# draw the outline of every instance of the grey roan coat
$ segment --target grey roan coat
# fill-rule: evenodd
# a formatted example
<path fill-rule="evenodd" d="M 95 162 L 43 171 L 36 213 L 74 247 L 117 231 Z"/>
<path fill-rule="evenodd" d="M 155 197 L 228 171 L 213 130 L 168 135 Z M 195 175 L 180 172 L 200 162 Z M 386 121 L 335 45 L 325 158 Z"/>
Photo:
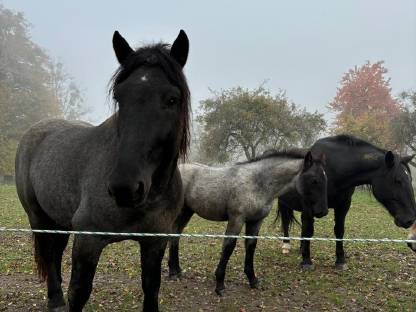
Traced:
<path fill-rule="evenodd" d="M 48 229 L 129 232 L 170 232 L 183 202 L 182 184 L 177 165 L 178 158 L 186 154 L 188 144 L 189 92 L 182 68 L 186 63 L 189 45 L 186 35 L 182 30 L 170 49 L 167 44 L 157 44 L 133 50 L 118 32 L 114 32 L 113 45 L 120 67 L 114 76 L 111 92 L 119 109 L 114 115 L 98 126 L 92 126 L 86 123 L 51 120 L 40 122 L 27 131 L 19 145 L 16 158 L 16 176 L 17 192 L 33 229 Z M 96 268 L 102 249 L 108 244 L 126 239 L 126 237 L 81 235 L 75 235 L 72 257 L 72 271 L 68 294 L 68 307 L 71 312 L 82 310 L 90 295 Z M 46 278 L 48 290 L 48 307 L 50 311 L 67 311 L 61 287 L 61 260 L 69 235 L 34 233 L 35 256 L 40 276 Z M 144 294 L 143 311 L 158 311 L 158 296 L 160 284 L 161 264 L 167 241 L 162 238 L 140 238 L 139 242 L 141 247 L 142 285 Z"/>
<path fill-rule="evenodd" d="M 241 231 L 244 223 L 246 227 L 246 235 L 257 236 L 264 218 L 269 214 L 273 201 L 281 191 L 291 189 L 301 197 L 305 207 L 313 214 L 321 217 L 327 214 L 328 210 L 326 196 L 327 182 L 323 167 L 324 156 L 313 159 L 311 153 L 307 153 L 305 157 L 296 151 L 284 152 L 269 151 L 261 156 L 251 161 L 225 167 L 217 168 L 196 164 L 188 164 L 180 165 L 181 174 L 183 178 L 185 197 L 183 210 L 176 221 L 178 232 L 182 231 L 194 213 L 203 218 L 213 221 L 228 221 L 226 235 L 238 235 Z M 226 266 L 236 244 L 236 238 L 225 238 L 221 257 L 216 272 L 216 293 L 221 296 L 225 290 L 224 282 Z M 254 272 L 253 261 L 256 244 L 256 239 L 246 239 L 246 253 L 244 270 L 252 288 L 257 288 L 258 281 Z M 179 239 L 171 239 L 169 262 L 170 276 L 178 275 L 181 271 L 179 264 Z"/>

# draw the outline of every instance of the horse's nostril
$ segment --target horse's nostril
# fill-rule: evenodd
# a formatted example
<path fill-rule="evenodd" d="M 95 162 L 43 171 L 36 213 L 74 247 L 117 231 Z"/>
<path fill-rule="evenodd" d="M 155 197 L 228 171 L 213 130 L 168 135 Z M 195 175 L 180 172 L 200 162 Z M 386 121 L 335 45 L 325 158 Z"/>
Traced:
<path fill-rule="evenodd" d="M 110 197 L 113 197 L 113 193 L 110 188 L 111 187 L 107 187 L 107 190 Z"/>
<path fill-rule="evenodd" d="M 144 193 L 144 184 L 143 182 L 139 182 L 137 183 L 136 192 L 139 196 L 140 195 L 143 193 Z"/>
<path fill-rule="evenodd" d="M 136 188 L 136 195 L 139 202 L 142 202 L 145 196 L 145 190 L 144 183 L 142 182 L 138 182 Z"/>

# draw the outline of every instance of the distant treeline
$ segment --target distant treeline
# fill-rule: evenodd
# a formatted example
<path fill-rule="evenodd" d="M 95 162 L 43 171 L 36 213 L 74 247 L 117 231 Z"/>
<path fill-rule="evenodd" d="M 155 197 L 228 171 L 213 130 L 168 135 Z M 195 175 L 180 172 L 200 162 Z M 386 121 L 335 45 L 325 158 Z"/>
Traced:
<path fill-rule="evenodd" d="M 344 74 L 341 80 L 334 99 L 328 103 L 322 103 L 336 114 L 335 122 L 328 128 L 322 114 L 318 112 L 311 113 L 290 101 L 283 91 L 274 96 L 262 86 L 253 90 L 238 87 L 218 92 L 212 91 L 212 96 L 200 103 L 199 113 L 194 123 L 194 130 L 191 160 L 209 163 L 223 163 L 243 157 L 249 160 L 270 148 L 308 147 L 322 134 L 351 134 L 384 148 L 395 151 L 400 154 L 416 153 L 416 92 L 411 90 L 402 93 L 396 96 L 392 95 L 390 80 L 387 76 L 388 72 L 383 61 L 374 63 L 367 62 L 363 65 L 355 67 Z"/>
<path fill-rule="evenodd" d="M 42 119 L 49 117 L 61 117 L 69 119 L 77 119 L 83 116 L 86 112 L 83 102 L 82 93 L 72 77 L 66 72 L 62 64 L 49 55 L 31 39 L 29 24 L 22 13 L 9 10 L 0 5 L 0 175 L 12 175 L 14 171 L 14 156 L 18 140 L 22 134 L 28 127 Z"/>

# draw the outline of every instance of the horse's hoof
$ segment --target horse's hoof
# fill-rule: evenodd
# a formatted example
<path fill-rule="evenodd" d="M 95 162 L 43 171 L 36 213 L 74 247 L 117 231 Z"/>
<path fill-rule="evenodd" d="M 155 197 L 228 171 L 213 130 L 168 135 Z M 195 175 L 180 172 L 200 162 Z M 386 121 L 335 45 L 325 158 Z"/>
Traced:
<path fill-rule="evenodd" d="M 254 289 L 258 289 L 259 285 L 259 281 L 258 278 L 254 278 L 253 280 L 249 282 L 250 286 L 250 288 Z"/>
<path fill-rule="evenodd" d="M 225 288 L 217 288 L 216 287 L 215 292 L 218 296 L 223 297 L 225 292 Z"/>
<path fill-rule="evenodd" d="M 335 269 L 341 271 L 349 270 L 348 269 L 348 267 L 346 263 L 336 263 L 335 265 Z"/>
<path fill-rule="evenodd" d="M 59 306 L 61 307 L 49 308 L 48 311 L 51 312 L 67 312 L 68 310 L 66 306 Z"/>
<path fill-rule="evenodd" d="M 315 268 L 316 267 L 312 264 L 302 264 L 300 265 L 302 270 L 305 271 L 313 271 Z"/>
<path fill-rule="evenodd" d="M 177 280 L 181 278 L 182 277 L 182 273 L 179 271 L 180 272 L 175 272 L 169 273 L 169 279 L 172 280 Z"/>

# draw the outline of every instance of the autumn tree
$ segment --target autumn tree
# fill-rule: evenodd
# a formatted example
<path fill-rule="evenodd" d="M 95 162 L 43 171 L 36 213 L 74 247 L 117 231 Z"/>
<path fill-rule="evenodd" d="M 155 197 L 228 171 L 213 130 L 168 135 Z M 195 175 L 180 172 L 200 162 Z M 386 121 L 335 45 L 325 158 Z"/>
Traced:
<path fill-rule="evenodd" d="M 201 102 L 201 112 L 197 118 L 201 126 L 200 143 L 200 156 L 207 162 L 223 163 L 242 155 L 249 160 L 255 157 L 266 149 L 271 148 L 281 149 L 296 145 L 311 144 L 325 128 L 326 124 L 321 114 L 315 113 L 309 113 L 299 108 L 288 100 L 284 92 L 272 96 L 262 85 L 254 90 L 250 90 L 238 87 L 218 92 L 212 91 L 212 96 Z"/>
<path fill-rule="evenodd" d="M 22 133 L 29 127 L 42 119 L 50 117 L 79 117 L 85 111 L 81 108 L 82 96 L 73 80 L 66 75 L 62 66 L 57 66 L 46 53 L 43 49 L 31 40 L 28 23 L 22 13 L 11 11 L 0 5 L 0 174 L 13 174 L 15 149 Z"/>
<path fill-rule="evenodd" d="M 58 61 L 56 62 L 50 62 L 49 72 L 50 74 L 50 86 L 53 93 L 54 99 L 59 106 L 61 113 L 62 117 L 68 120 L 78 120 L 82 118 L 88 111 L 87 107 L 84 104 L 82 93 L 75 82 L 73 77 L 70 76 L 66 71 L 62 63 Z"/>
<path fill-rule="evenodd" d="M 360 67 L 357 66 L 345 73 L 338 88 L 336 96 L 329 104 L 330 108 L 337 114 L 333 129 L 335 133 L 347 133 L 355 135 L 367 140 L 377 145 L 392 149 L 397 149 L 398 147 L 392 134 L 392 120 L 402 111 L 399 102 L 391 95 L 390 78 L 385 77 L 388 71 L 384 66 L 384 62 L 380 61 L 373 64 L 369 62 Z"/>
<path fill-rule="evenodd" d="M 58 105 L 53 100 L 52 92 L 48 87 L 50 77 L 47 68 L 49 64 L 49 58 L 41 48 L 31 41 L 28 31 L 28 24 L 21 13 L 15 13 L 0 6 L 0 84 L 2 87 L 2 97 L 0 100 L 0 113 L 3 122 L 0 126 L 1 133 L 15 139 L 19 137 L 20 133 L 33 123 L 45 117 L 55 116 L 60 114 Z"/>

